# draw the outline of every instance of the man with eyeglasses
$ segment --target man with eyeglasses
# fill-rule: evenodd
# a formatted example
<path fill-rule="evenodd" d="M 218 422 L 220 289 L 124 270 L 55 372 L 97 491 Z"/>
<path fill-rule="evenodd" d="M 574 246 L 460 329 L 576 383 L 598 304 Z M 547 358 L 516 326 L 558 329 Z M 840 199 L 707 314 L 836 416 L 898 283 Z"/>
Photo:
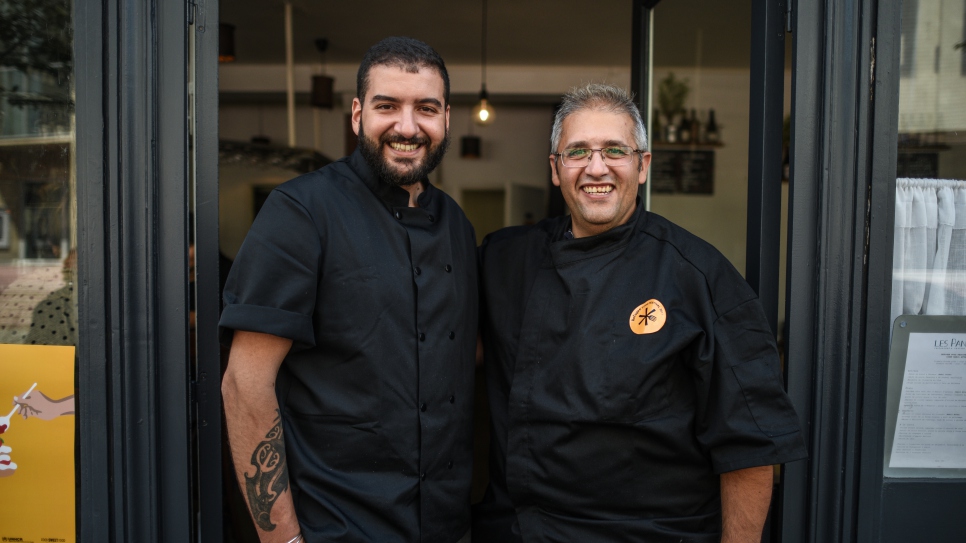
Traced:
<path fill-rule="evenodd" d="M 644 210 L 636 193 L 645 180 L 650 159 L 641 115 L 626 92 L 614 86 L 591 84 L 566 94 L 553 124 L 551 164 L 553 184 L 559 186 L 572 215 L 499 231 L 487 237 L 481 247 L 481 322 L 491 419 L 490 486 L 474 513 L 474 541 L 738 542 L 759 541 L 771 496 L 774 465 L 806 456 L 798 419 L 782 386 L 777 349 L 754 292 L 718 251 L 669 221 Z"/>

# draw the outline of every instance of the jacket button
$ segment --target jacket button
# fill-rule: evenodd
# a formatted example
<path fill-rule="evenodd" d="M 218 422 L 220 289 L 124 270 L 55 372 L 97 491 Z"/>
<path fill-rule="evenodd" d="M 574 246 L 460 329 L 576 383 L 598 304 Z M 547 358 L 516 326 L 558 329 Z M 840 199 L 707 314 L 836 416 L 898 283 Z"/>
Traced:
<path fill-rule="evenodd" d="M 397 220 L 401 220 L 402 216 L 401 212 L 397 211 L 394 214 L 394 215 Z"/>
<path fill-rule="evenodd" d="M 421 481 L 425 481 L 426 477 L 426 475 L 425 473 L 421 473 L 420 475 L 420 479 Z"/>
<path fill-rule="evenodd" d="M 435 221 L 435 217 L 434 216 L 430 214 L 428 217 L 428 218 L 431 223 Z"/>
<path fill-rule="evenodd" d="M 453 395 L 451 395 L 449 399 L 449 401 L 451 404 L 455 403 L 455 396 Z"/>
<path fill-rule="evenodd" d="M 452 469 L 453 465 L 453 463 L 454 462 L 450 461 L 447 463 L 447 467 L 448 469 Z"/>
<path fill-rule="evenodd" d="M 419 408 L 421 412 L 425 412 L 427 409 L 427 404 L 424 402 L 419 405 Z"/>
<path fill-rule="evenodd" d="M 451 339 L 451 340 L 455 338 L 455 332 L 451 331 L 449 334 L 449 339 Z"/>
<path fill-rule="evenodd" d="M 421 274 L 421 270 L 420 267 L 415 267 L 414 270 L 415 275 L 417 275 L 417 276 Z"/>
<path fill-rule="evenodd" d="M 425 341 L 426 337 L 425 333 L 420 332 L 418 336 L 419 341 Z"/>
<path fill-rule="evenodd" d="M 444 270 L 447 272 L 451 272 L 452 270 L 452 266 L 448 264 L 444 266 Z"/>

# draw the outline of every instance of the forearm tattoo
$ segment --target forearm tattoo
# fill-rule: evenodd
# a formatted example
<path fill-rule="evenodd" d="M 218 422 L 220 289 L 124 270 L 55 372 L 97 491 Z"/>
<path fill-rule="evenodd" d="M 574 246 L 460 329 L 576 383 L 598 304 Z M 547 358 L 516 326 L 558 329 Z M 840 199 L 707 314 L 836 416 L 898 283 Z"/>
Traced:
<path fill-rule="evenodd" d="M 258 527 L 265 531 L 272 531 L 277 526 L 271 522 L 270 516 L 271 510 L 277 499 L 288 487 L 288 478 L 282 426 L 280 411 L 276 410 L 275 426 L 266 434 L 265 440 L 258 444 L 251 457 L 251 462 L 255 467 L 255 473 L 252 477 L 245 473 L 247 495 L 254 520 Z"/>

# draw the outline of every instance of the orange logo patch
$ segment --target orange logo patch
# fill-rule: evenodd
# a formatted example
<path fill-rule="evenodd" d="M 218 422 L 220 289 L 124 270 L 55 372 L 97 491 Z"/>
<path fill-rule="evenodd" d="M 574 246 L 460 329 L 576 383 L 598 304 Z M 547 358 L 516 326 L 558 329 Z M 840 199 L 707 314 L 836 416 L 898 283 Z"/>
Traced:
<path fill-rule="evenodd" d="M 632 331 L 636 334 L 648 334 L 656 332 L 662 328 L 666 321 L 666 312 L 664 307 L 657 299 L 651 299 L 640 305 L 633 310 L 630 316 L 629 325 Z"/>

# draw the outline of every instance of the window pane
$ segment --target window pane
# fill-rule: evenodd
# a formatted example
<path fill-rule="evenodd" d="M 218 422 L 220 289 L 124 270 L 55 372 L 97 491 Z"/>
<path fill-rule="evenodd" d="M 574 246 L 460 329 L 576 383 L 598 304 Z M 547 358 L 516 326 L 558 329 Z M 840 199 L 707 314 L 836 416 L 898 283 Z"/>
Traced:
<path fill-rule="evenodd" d="M 3 533 L 24 541 L 75 541 L 74 428 L 74 348 L 77 338 L 77 299 L 74 287 L 76 264 L 76 206 L 74 198 L 74 129 L 71 0 L 0 0 L 0 373 L 0 483 L 6 496 L 0 515 Z"/>
<path fill-rule="evenodd" d="M 966 368 L 966 316 L 959 320 L 949 317 L 966 315 L 966 45 L 966 0 L 903 0 L 902 12 L 897 176 L 895 208 L 894 251 L 891 319 L 901 324 L 893 338 L 893 355 L 889 367 L 885 464 L 886 477 L 966 477 Z"/>
<path fill-rule="evenodd" d="M 966 75 L 963 71 L 966 54 L 965 40 L 966 0 L 905 0 L 903 6 L 899 125 L 892 318 L 901 314 L 928 315 L 966 315 L 966 162 Z"/>
<path fill-rule="evenodd" d="M 77 331 L 76 294 L 73 287 L 76 267 L 73 130 L 71 1 L 67 0 L 14 0 L 0 4 L 0 344 L 76 345 Z"/>

